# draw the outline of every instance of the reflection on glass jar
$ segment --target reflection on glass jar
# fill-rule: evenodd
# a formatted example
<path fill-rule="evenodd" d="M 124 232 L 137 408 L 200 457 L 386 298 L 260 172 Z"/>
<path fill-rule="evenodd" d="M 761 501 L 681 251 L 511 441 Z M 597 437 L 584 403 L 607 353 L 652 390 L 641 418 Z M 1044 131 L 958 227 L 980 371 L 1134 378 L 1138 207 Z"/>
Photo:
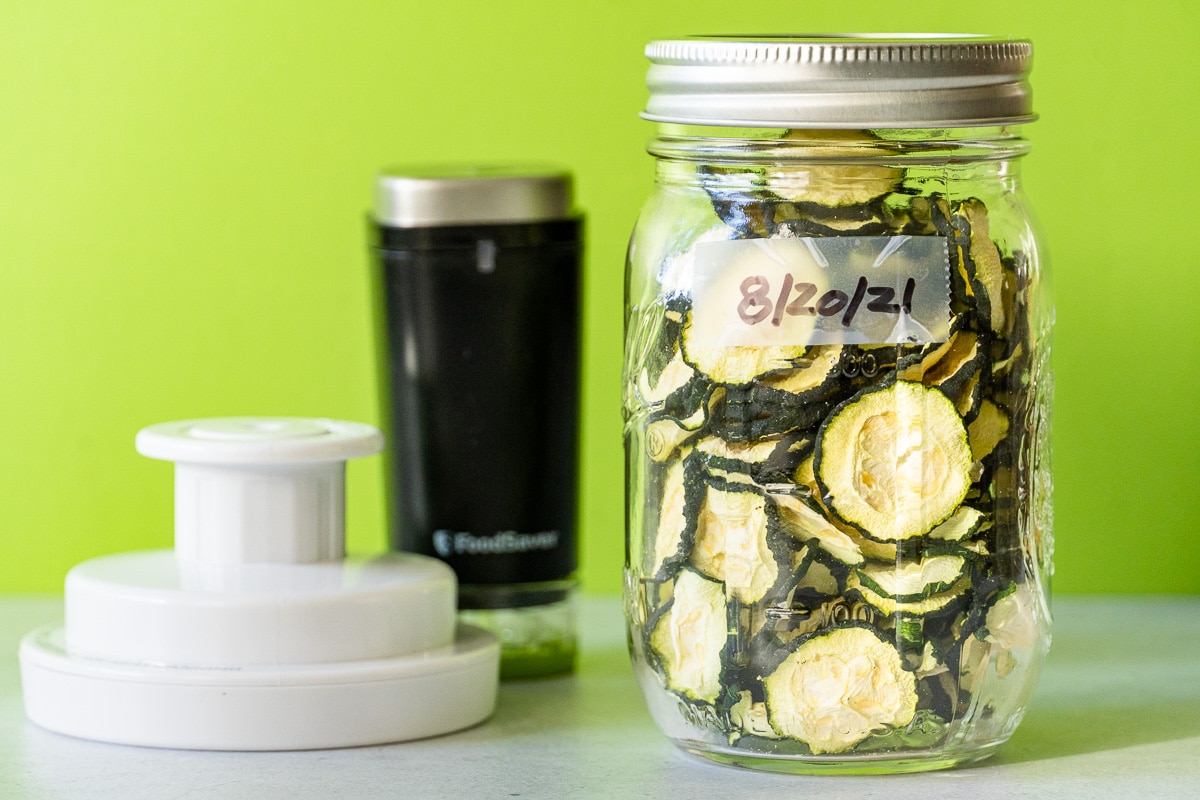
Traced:
<path fill-rule="evenodd" d="M 839 39 L 709 40 L 652 43 L 649 118 L 658 121 L 655 192 L 643 210 L 629 248 L 624 399 L 628 483 L 626 601 L 635 670 L 656 722 L 678 745 L 718 761 L 787 772 L 888 772 L 936 769 L 987 757 L 1011 735 L 1029 702 L 1048 643 L 1051 539 L 1049 437 L 1051 305 L 1017 169 L 1026 145 L 1017 126 L 1029 120 L 1028 43 L 965 38 L 882 40 Z"/>

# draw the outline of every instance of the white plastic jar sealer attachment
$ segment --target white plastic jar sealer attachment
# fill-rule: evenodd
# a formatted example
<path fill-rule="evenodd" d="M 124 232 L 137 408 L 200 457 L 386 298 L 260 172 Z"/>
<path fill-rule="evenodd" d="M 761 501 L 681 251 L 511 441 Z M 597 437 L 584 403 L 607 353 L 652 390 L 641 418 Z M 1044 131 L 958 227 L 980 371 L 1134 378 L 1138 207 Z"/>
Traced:
<path fill-rule="evenodd" d="M 344 461 L 382 450 L 382 435 L 369 425 L 320 419 L 273 418 L 225 418 L 167 423 L 141 430 L 136 447 L 143 455 L 175 462 L 175 550 L 110 555 L 79 564 L 66 576 L 64 625 L 33 630 L 21 643 L 20 656 L 26 711 L 32 721 L 50 730 L 91 739 L 148 746 L 236 750 L 312 749 L 385 743 L 437 735 L 477 724 L 491 714 L 496 700 L 499 646 L 488 632 L 455 624 L 456 582 L 452 571 L 438 560 L 411 554 L 394 554 L 370 560 L 344 558 Z"/>

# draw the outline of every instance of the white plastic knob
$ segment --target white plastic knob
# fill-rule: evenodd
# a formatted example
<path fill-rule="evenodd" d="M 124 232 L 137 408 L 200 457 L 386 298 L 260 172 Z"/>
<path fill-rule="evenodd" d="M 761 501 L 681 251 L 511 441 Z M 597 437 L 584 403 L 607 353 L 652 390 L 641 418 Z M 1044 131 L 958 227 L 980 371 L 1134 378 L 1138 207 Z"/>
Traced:
<path fill-rule="evenodd" d="M 341 560 L 345 554 L 344 462 L 351 458 L 373 454 L 383 449 L 383 434 L 369 425 L 331 420 L 241 417 L 169 422 L 140 430 L 135 445 L 144 456 L 175 462 L 175 551 L 182 564 L 312 563 Z"/>

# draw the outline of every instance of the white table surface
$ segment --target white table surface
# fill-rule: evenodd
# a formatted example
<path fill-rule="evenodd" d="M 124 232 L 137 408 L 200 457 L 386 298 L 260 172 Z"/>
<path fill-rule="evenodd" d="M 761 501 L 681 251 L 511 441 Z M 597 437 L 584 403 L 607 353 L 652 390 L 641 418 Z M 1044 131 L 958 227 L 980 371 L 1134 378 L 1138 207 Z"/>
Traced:
<path fill-rule="evenodd" d="M 73 739 L 39 729 L 24 719 L 15 652 L 24 632 L 61 616 L 60 599 L 11 597 L 0 599 L 0 798 L 118 798 L 125 800 L 365 798 L 722 798 L 872 799 L 933 798 L 1074 798 L 1200 798 L 1200 597 L 1140 598 L 1056 598 L 1054 645 L 1037 693 L 1023 724 L 997 756 L 978 765 L 944 772 L 880 777 L 800 777 L 758 773 L 710 764 L 675 749 L 653 726 L 634 682 L 625 649 L 620 603 L 616 598 L 585 598 L 581 606 L 582 655 L 579 672 L 573 677 L 503 684 L 495 717 L 474 729 L 440 738 L 388 746 L 331 751 L 264 753 L 187 752 L 110 745 Z"/>

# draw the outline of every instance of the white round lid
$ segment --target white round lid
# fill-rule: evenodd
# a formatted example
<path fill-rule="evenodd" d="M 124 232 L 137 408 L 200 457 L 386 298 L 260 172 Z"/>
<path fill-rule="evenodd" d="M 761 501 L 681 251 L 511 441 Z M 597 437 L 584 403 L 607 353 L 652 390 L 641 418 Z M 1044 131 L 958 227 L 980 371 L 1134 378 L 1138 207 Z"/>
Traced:
<path fill-rule="evenodd" d="M 394 554 L 373 558 L 309 564 L 182 564 L 171 551 L 146 551 L 99 557 L 75 566 L 67 576 L 65 590 L 66 646 L 71 655 L 119 662 L 159 664 L 179 669 L 315 664 L 388 658 L 445 646 L 453 640 L 455 623 L 456 581 L 451 569 L 438 560 L 414 554 Z"/>
<path fill-rule="evenodd" d="M 31 721 L 54 732 L 100 741 L 156 747 L 219 750 L 294 750 L 373 745 L 435 736 L 478 724 L 493 713 L 497 693 L 499 646 L 494 637 L 481 629 L 461 626 L 453 642 L 444 647 L 394 658 L 332 664 L 225 669 L 183 669 L 147 664 L 123 664 L 71 655 L 66 650 L 62 628 L 50 627 L 35 630 L 23 639 L 19 654 L 26 712 Z"/>

